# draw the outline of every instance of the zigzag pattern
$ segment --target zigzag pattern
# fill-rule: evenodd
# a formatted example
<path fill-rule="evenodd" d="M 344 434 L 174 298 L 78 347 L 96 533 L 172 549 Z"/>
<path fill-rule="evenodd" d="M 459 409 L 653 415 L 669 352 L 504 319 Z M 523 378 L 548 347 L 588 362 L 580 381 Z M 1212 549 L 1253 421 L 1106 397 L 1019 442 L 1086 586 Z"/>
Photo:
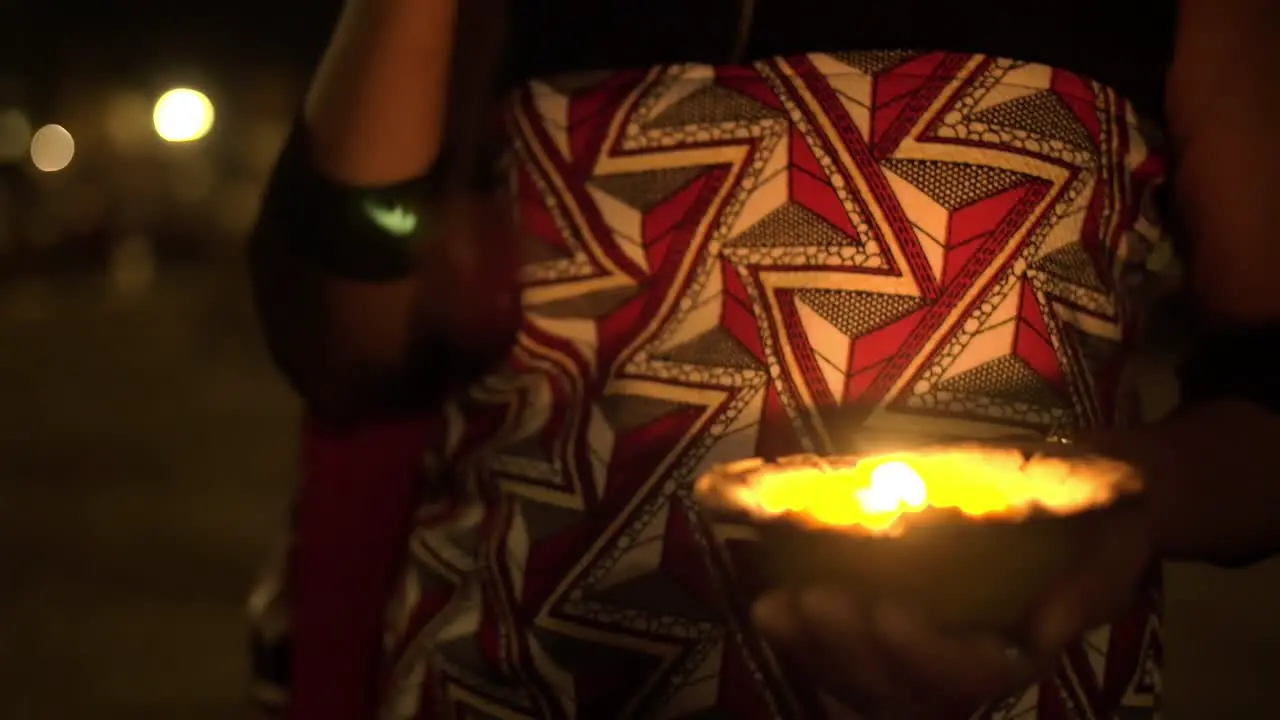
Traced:
<path fill-rule="evenodd" d="M 774 718 L 802 716 L 804 688 L 787 676 L 735 613 L 734 590 L 748 579 L 741 547 L 699 518 L 689 497 L 691 483 L 709 465 L 746 456 L 873 447 L 923 435 L 979 438 L 1105 425 L 1118 419 L 1120 343 L 1133 320 L 1117 288 L 1122 266 L 1160 236 L 1139 218 L 1140 201 L 1161 171 L 1126 103 L 1105 87 L 1048 67 L 967 54 L 894 52 L 796 56 L 741 67 L 675 66 L 532 84 L 513 101 L 509 117 L 515 151 L 513 182 L 530 256 L 523 272 L 523 325 L 508 364 L 453 408 L 437 457 L 450 466 L 458 497 L 423 508 L 411 564 L 389 618 L 388 648 L 395 661 L 385 717 Z M 1065 659 L 1057 679 L 983 713 L 992 718 L 1104 718 L 1124 708 L 1153 708 L 1159 635 L 1153 599 L 1115 628 L 1101 630 Z"/>

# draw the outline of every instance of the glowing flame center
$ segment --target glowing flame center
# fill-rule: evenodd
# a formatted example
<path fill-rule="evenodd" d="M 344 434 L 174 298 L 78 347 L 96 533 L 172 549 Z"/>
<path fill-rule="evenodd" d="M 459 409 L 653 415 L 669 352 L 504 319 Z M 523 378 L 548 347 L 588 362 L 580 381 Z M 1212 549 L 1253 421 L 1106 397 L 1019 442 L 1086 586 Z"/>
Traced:
<path fill-rule="evenodd" d="M 757 462 L 750 468 L 730 471 L 745 473 L 744 480 L 732 490 L 733 503 L 751 513 L 768 517 L 790 515 L 801 521 L 834 527 L 856 527 L 879 534 L 898 534 L 909 517 L 932 508 L 954 511 L 969 517 L 998 517 L 1015 520 L 1039 511 L 1062 516 L 1108 505 L 1121 496 L 1141 490 L 1141 479 L 1124 463 L 1097 457 L 1058 458 L 1045 456 L 1027 460 L 1019 451 L 985 450 L 978 448 L 912 453 L 857 459 L 797 457 L 774 463 Z"/>
<path fill-rule="evenodd" d="M 856 497 L 865 512 L 882 513 L 896 512 L 903 509 L 917 511 L 926 507 L 928 493 L 926 484 L 917 472 L 904 462 L 894 461 L 877 466 L 870 474 L 870 486 L 856 492 Z"/>

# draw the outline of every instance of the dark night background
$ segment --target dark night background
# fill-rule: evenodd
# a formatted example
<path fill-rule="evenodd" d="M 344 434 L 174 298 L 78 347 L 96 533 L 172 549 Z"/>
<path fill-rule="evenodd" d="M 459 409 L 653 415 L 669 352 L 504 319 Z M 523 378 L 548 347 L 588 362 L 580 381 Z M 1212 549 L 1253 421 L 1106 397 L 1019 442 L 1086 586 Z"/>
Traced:
<path fill-rule="evenodd" d="M 282 535 L 293 478 L 295 405 L 269 369 L 256 337 L 240 267 L 241 242 L 274 153 L 291 120 L 310 66 L 322 48 L 338 3 L 225 0 L 204 3 L 4 0 L 0 5 L 0 110 L 18 108 L 34 126 L 61 123 L 78 141 L 72 164 L 58 173 L 39 173 L 26 154 L 0 171 L 0 718 L 7 720 L 188 720 L 249 718 L 244 608 L 248 588 Z M 175 86 L 195 87 L 209 95 L 218 113 L 212 134 L 190 145 L 164 145 L 151 128 L 151 107 L 160 92 Z"/>
<path fill-rule="evenodd" d="M 42 174 L 25 154 L 0 167 L 0 719 L 190 720 L 247 718 L 244 600 L 254 576 L 282 535 L 292 485 L 297 408 L 268 366 L 253 324 L 240 262 L 242 240 L 275 151 L 288 127 L 311 66 L 323 46 L 338 2 L 226 0 L 208 2 L 0 1 L 0 112 L 18 110 L 36 127 L 58 122 L 77 139 L 76 156 L 63 171 Z M 1274 682 L 1280 675 L 1280 566 L 1229 572 L 1195 567 L 1170 567 L 1165 681 L 1169 718 L 1270 718 Z M 196 143 L 165 145 L 151 128 L 151 105 L 170 87 L 195 87 L 210 96 L 218 115 L 212 134 Z M 1155 389 L 1152 404 L 1168 404 L 1168 393 Z"/>

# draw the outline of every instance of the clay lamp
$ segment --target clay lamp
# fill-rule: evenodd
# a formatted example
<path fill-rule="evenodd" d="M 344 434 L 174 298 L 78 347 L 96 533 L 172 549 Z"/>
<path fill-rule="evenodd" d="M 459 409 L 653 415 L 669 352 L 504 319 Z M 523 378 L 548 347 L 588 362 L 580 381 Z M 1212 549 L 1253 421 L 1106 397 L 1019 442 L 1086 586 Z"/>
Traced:
<path fill-rule="evenodd" d="M 822 457 L 804 454 L 771 461 L 749 459 L 716 467 L 699 480 L 695 490 L 702 507 L 718 521 L 749 529 L 756 539 L 766 586 L 795 586 L 813 583 L 845 583 L 864 596 L 908 603 L 945 628 L 999 631 L 1015 639 L 1034 605 L 1071 567 L 1090 528 L 1107 513 L 1120 512 L 1137 502 L 1143 485 L 1137 472 L 1126 463 L 1085 453 L 1070 445 L 1054 443 L 1033 446 L 954 445 L 870 456 Z"/>

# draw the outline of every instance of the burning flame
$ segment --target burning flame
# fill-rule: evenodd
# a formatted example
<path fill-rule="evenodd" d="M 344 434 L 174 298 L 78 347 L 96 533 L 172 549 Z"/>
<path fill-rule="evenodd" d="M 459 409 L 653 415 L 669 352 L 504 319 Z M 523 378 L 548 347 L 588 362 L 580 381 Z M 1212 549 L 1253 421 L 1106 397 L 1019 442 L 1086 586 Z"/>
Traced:
<path fill-rule="evenodd" d="M 1073 458 L 1035 457 L 1028 461 L 1021 453 L 982 448 L 894 454 L 844 462 L 810 458 L 808 463 L 765 464 L 759 460 L 738 468 L 741 482 L 731 489 L 731 502 L 753 515 L 771 517 L 790 515 L 808 523 L 832 527 L 857 527 L 876 534 L 896 534 L 910 516 L 931 508 L 955 510 L 966 516 L 1020 519 L 1036 510 L 1064 516 L 1104 506 L 1137 489 L 1136 477 L 1127 464 L 1101 458 Z"/>

